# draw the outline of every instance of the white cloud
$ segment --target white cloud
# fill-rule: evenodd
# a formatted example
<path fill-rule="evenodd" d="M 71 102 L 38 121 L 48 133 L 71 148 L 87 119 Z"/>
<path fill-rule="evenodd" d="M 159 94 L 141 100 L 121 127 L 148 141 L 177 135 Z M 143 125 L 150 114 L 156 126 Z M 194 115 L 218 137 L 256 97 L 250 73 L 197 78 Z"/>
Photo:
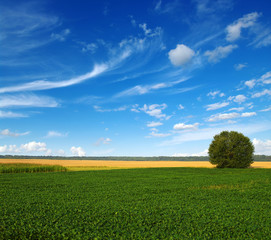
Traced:
<path fill-rule="evenodd" d="M 189 124 L 181 123 L 177 123 L 179 124 L 175 124 L 173 128 L 176 130 L 197 130 L 199 125 L 199 123 Z"/>
<path fill-rule="evenodd" d="M 228 110 L 230 111 L 243 111 L 244 109 L 244 107 L 239 107 L 237 108 L 232 108 Z"/>
<path fill-rule="evenodd" d="M 268 72 L 261 76 L 262 77 L 258 80 L 265 84 L 271 84 L 271 71 L 269 72 Z"/>
<path fill-rule="evenodd" d="M 56 100 L 50 97 L 44 96 L 39 96 L 32 94 L 21 94 L 19 95 L 5 95 L 0 97 L 0 106 L 1 108 L 18 107 L 56 107 L 60 105 L 56 102 Z"/>
<path fill-rule="evenodd" d="M 232 24 L 226 27 L 227 36 L 226 37 L 227 41 L 232 42 L 240 38 L 242 29 L 252 27 L 256 22 L 256 21 L 260 15 L 256 12 L 252 12 L 254 13 L 247 14 L 240 18 Z"/>
<path fill-rule="evenodd" d="M 240 104 L 244 102 L 244 100 L 245 102 L 247 98 L 243 95 L 239 95 L 235 96 L 231 96 L 227 99 L 229 100 L 233 100 L 235 102 Z"/>
<path fill-rule="evenodd" d="M 167 106 L 164 102 L 163 104 L 154 104 L 150 105 L 144 104 L 145 105 L 141 108 L 138 109 L 153 117 L 159 118 L 159 119 L 163 118 L 167 119 L 167 118 L 166 114 L 163 114 L 162 111 L 163 110 L 168 107 Z"/>
<path fill-rule="evenodd" d="M 153 122 L 149 122 L 147 125 L 147 127 L 155 127 L 163 125 L 164 124 L 160 122 L 156 122 L 152 121 Z"/>
<path fill-rule="evenodd" d="M 51 38 L 54 40 L 57 40 L 62 42 L 66 40 L 67 36 L 70 34 L 70 30 L 68 29 L 66 29 L 64 30 L 59 33 L 58 34 L 54 33 L 51 34 Z"/>
<path fill-rule="evenodd" d="M 67 133 L 62 133 L 55 131 L 49 131 L 46 136 L 46 138 L 59 137 L 65 137 L 69 134 Z"/>
<path fill-rule="evenodd" d="M 205 107 L 207 107 L 207 111 L 219 109 L 225 107 L 229 105 L 229 102 L 221 102 L 223 103 L 218 103 L 210 104 Z"/>
<path fill-rule="evenodd" d="M 73 155 L 76 156 L 82 157 L 86 155 L 86 154 L 82 147 L 78 147 L 73 146 L 70 150 Z"/>
<path fill-rule="evenodd" d="M 25 144 L 23 144 L 19 147 L 16 146 L 18 145 L 8 145 L 0 146 L 0 152 L 7 154 L 37 154 L 50 155 L 52 154 L 52 150 L 47 148 L 46 143 L 42 142 L 39 142 L 33 141 Z"/>
<path fill-rule="evenodd" d="M 179 104 L 178 107 L 179 110 L 183 110 L 184 108 L 185 107 L 181 104 Z"/>
<path fill-rule="evenodd" d="M 162 33 L 162 29 L 160 27 L 156 27 L 154 30 L 150 29 L 147 28 L 147 24 L 145 23 L 141 24 L 139 24 L 139 26 L 144 32 L 145 36 L 150 37 L 152 37 L 160 35 Z"/>
<path fill-rule="evenodd" d="M 240 117 L 240 114 L 235 112 L 231 112 L 233 113 L 225 113 L 223 114 L 221 113 L 213 115 L 208 119 L 209 122 L 213 122 L 221 120 L 226 120 Z"/>
<path fill-rule="evenodd" d="M 6 145 L 2 145 L 4 146 L 0 146 L 0 153 L 8 154 L 12 153 L 12 154 L 17 153 L 21 152 L 20 151 L 19 147 L 18 149 L 16 145 L 8 145 L 10 146 Z"/>
<path fill-rule="evenodd" d="M 221 91 L 213 91 L 212 93 L 212 91 L 208 93 L 207 96 L 210 96 L 214 99 L 216 96 L 223 97 L 225 96 L 225 94 L 220 92 Z"/>
<path fill-rule="evenodd" d="M 242 117 L 247 117 L 256 116 L 257 115 L 256 112 L 244 112 L 246 113 L 242 113 L 241 116 Z"/>
<path fill-rule="evenodd" d="M 241 114 L 234 112 L 230 113 L 223 113 L 223 114 L 221 113 L 213 115 L 210 117 L 209 118 L 207 121 L 212 122 L 223 120 L 227 120 L 236 118 L 245 117 L 251 117 L 256 115 L 256 112 L 246 112 Z"/>
<path fill-rule="evenodd" d="M 186 64 L 191 61 L 192 58 L 195 54 L 195 52 L 190 48 L 183 44 L 177 44 L 176 48 L 169 51 L 168 56 L 169 54 L 169 58 L 172 64 L 176 66 L 181 66 Z"/>
<path fill-rule="evenodd" d="M 208 149 L 205 149 L 204 151 L 197 153 L 190 154 L 188 153 L 176 153 L 171 156 L 175 157 L 187 157 L 202 156 L 208 156 Z"/>
<path fill-rule="evenodd" d="M 255 154 L 257 154 L 262 155 L 260 154 L 267 155 L 271 155 L 271 140 L 268 140 L 264 141 L 254 138 L 253 141 L 252 141 L 255 148 Z"/>
<path fill-rule="evenodd" d="M 215 96 L 219 94 L 221 92 L 219 91 L 213 91 L 212 93 L 212 91 L 208 93 L 207 96 L 212 96 L 210 97 L 215 98 Z"/>
<path fill-rule="evenodd" d="M 0 134 L 0 135 L 4 136 L 8 136 L 15 137 L 28 135 L 30 132 L 18 133 L 12 132 L 8 129 L 5 129 L 1 131 Z"/>
<path fill-rule="evenodd" d="M 5 112 L 7 111 L 1 111 L 0 109 L 0 118 L 18 118 L 27 117 L 27 115 L 19 113 L 11 112 L 12 111 Z"/>
<path fill-rule="evenodd" d="M 21 149 L 23 149 L 27 152 L 45 152 L 47 151 L 46 144 L 47 143 L 41 142 L 37 142 L 33 141 L 31 142 L 30 142 L 26 144 L 21 145 Z"/>
<path fill-rule="evenodd" d="M 97 76 L 104 72 L 108 69 L 108 66 L 104 64 L 100 64 L 102 65 L 95 65 L 92 71 L 83 75 L 67 80 L 61 81 L 52 81 L 40 80 L 19 85 L 15 86 L 5 87 L 0 88 L 0 93 L 15 92 L 26 91 L 45 90 L 49 89 L 60 88 L 69 86 L 80 83 L 86 80 Z"/>
<path fill-rule="evenodd" d="M 247 86 L 251 89 L 256 85 L 256 80 L 254 79 L 252 80 L 246 81 L 245 84 Z"/>
<path fill-rule="evenodd" d="M 271 90 L 265 89 L 261 92 L 259 92 L 252 95 L 252 98 L 256 98 L 261 97 L 267 95 L 271 95 Z"/>
<path fill-rule="evenodd" d="M 98 139 L 94 145 L 96 146 L 100 146 L 102 144 L 106 145 L 111 143 L 113 141 L 109 138 L 104 138 L 102 137 Z"/>
<path fill-rule="evenodd" d="M 238 47 L 237 45 L 228 45 L 223 47 L 221 46 L 220 46 L 216 48 L 212 51 L 209 50 L 204 53 L 205 54 L 203 55 L 208 57 L 208 61 L 213 63 L 217 63 L 218 62 L 222 59 L 227 57 L 232 51 Z"/>
<path fill-rule="evenodd" d="M 248 66 L 246 65 L 248 64 L 243 64 L 239 63 L 241 64 L 235 64 L 234 66 L 235 70 L 239 71 Z"/>

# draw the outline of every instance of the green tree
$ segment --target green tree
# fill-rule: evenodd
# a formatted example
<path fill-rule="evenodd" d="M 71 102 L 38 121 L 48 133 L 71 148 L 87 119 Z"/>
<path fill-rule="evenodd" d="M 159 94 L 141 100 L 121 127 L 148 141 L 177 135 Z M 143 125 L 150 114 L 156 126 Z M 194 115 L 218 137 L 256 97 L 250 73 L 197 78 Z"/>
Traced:
<path fill-rule="evenodd" d="M 249 138 L 245 136 L 241 133 L 234 131 L 224 131 L 219 134 L 215 135 L 213 140 L 209 147 L 209 157 L 211 164 L 217 165 L 216 168 L 247 168 L 253 163 L 253 159 L 254 147 L 252 143 Z"/>

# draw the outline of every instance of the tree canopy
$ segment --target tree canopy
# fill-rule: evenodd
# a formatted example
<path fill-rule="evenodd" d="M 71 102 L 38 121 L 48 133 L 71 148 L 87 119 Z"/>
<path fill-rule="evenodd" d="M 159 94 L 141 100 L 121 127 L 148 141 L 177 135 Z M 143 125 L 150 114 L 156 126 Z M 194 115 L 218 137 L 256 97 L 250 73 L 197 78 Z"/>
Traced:
<path fill-rule="evenodd" d="M 253 163 L 253 159 L 254 147 L 252 143 L 249 138 L 245 136 L 241 133 L 234 131 L 224 131 L 219 134 L 214 136 L 213 140 L 209 147 L 209 159 L 212 164 L 216 165 L 217 168 L 247 168 Z"/>

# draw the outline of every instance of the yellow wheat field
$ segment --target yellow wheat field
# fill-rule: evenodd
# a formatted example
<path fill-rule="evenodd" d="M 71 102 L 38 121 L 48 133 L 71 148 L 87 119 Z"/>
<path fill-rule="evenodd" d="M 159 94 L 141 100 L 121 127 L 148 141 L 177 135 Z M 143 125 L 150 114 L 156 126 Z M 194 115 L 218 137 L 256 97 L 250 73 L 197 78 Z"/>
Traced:
<path fill-rule="evenodd" d="M 56 165 L 60 165 L 65 167 L 78 168 L 76 169 L 83 168 L 88 168 L 86 167 L 99 169 L 108 168 L 149 168 L 172 167 L 198 167 L 211 168 L 215 167 L 207 161 L 117 161 L 95 160 L 63 160 L 41 159 L 0 159 L 0 163 L 20 163 L 37 164 Z M 271 162 L 256 162 L 252 164 L 252 168 L 271 168 Z"/>

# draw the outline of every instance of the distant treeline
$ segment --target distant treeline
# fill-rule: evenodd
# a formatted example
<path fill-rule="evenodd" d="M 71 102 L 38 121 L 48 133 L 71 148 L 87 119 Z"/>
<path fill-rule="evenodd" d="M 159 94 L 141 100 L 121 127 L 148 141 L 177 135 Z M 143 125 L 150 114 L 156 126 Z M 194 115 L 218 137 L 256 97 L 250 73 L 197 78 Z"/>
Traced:
<path fill-rule="evenodd" d="M 0 159 L 45 159 L 66 160 L 100 160 L 121 161 L 209 161 L 209 157 L 205 156 L 182 157 L 170 157 L 166 156 L 150 157 L 136 157 L 120 156 L 94 157 L 96 156 L 86 157 L 74 157 L 52 156 L 35 156 L 13 155 L 0 155 Z M 271 161 L 271 156 L 263 155 L 254 155 L 254 161 Z"/>

